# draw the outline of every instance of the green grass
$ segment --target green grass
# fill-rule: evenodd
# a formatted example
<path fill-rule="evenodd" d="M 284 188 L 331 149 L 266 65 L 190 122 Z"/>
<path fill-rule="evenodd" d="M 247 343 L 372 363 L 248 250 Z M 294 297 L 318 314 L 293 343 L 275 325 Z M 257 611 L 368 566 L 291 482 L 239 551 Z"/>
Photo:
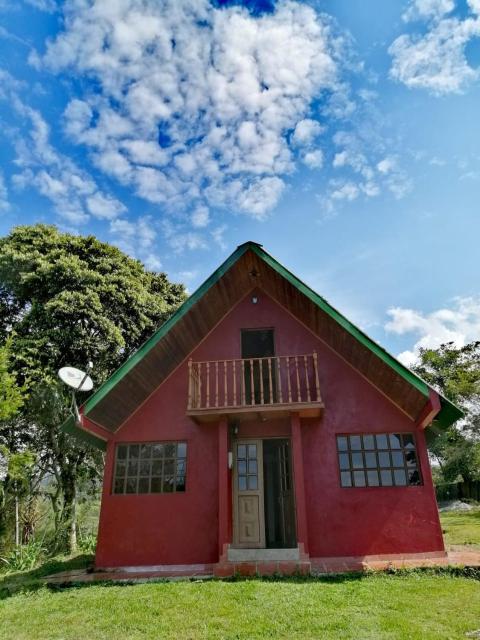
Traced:
<path fill-rule="evenodd" d="M 466 512 L 458 511 L 441 513 L 440 516 L 445 543 L 448 545 L 475 545 L 480 547 L 480 508 L 475 508 L 474 510 Z"/>
<path fill-rule="evenodd" d="M 33 592 L 29 591 L 0 600 L 0 638 L 7 640 L 63 640 L 85 638 L 90 640 L 115 638 L 144 639 L 174 638 L 189 639 L 217 638 L 234 639 L 272 638 L 413 639 L 465 638 L 465 633 L 480 628 L 480 583 L 475 579 L 431 572 L 410 573 L 394 575 L 383 574 L 322 579 L 171 582 L 162 582 L 123 586 L 115 585 L 99 585 L 55 591 L 44 588 Z"/>
<path fill-rule="evenodd" d="M 89 566 L 93 558 L 83 555 L 72 558 L 54 558 L 33 571 L 0 576 L 0 640 L 130 639 L 254 639 L 259 638 L 375 640 L 465 638 L 465 633 L 480 630 L 480 571 L 463 574 L 461 570 L 423 570 L 385 574 L 348 575 L 323 578 L 219 581 L 152 582 L 134 585 L 100 584 L 51 589 L 45 586 L 43 577 L 52 573 Z M 440 514 L 447 544 L 480 545 L 480 508 L 470 512 L 453 512 Z"/>

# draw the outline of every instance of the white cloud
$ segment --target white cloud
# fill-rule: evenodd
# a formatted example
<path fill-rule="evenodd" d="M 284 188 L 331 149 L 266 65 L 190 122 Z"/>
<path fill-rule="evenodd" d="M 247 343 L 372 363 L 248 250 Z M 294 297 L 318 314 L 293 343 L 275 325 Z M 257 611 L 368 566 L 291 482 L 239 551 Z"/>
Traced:
<path fill-rule="evenodd" d="M 53 13 L 57 11 L 58 7 L 55 0 L 24 0 L 25 3 L 35 8 L 40 11 L 49 13 Z"/>
<path fill-rule="evenodd" d="M 0 172 L 0 211 L 4 211 L 9 209 L 10 205 L 8 197 L 8 192 L 3 175 Z"/>
<path fill-rule="evenodd" d="M 161 269 L 162 264 L 154 249 L 155 242 L 157 238 L 157 232 L 151 216 L 143 216 L 134 221 L 128 220 L 124 218 L 116 218 L 111 220 L 109 228 L 114 242 L 118 247 L 128 254 L 141 260 L 148 269 L 157 271 Z"/>
<path fill-rule="evenodd" d="M 318 149 L 316 150 L 308 151 L 304 153 L 302 160 L 305 165 L 312 169 L 317 168 L 322 168 L 324 160 L 324 156 L 322 150 Z"/>
<path fill-rule="evenodd" d="M 307 118 L 297 123 L 293 135 L 293 140 L 295 144 L 302 145 L 309 144 L 324 130 L 318 121 Z"/>
<path fill-rule="evenodd" d="M 224 239 L 224 235 L 227 230 L 227 225 L 222 225 L 211 231 L 211 235 L 215 243 L 223 250 L 227 250 L 227 244 Z"/>
<path fill-rule="evenodd" d="M 204 206 L 198 206 L 193 212 L 191 216 L 191 222 L 194 228 L 201 228 L 206 227 L 209 223 L 210 219 L 209 212 L 208 208 Z"/>
<path fill-rule="evenodd" d="M 310 147 L 323 128 L 310 114 L 311 101 L 324 90 L 340 93 L 338 62 L 340 39 L 332 37 L 330 21 L 306 4 L 285 0 L 278 3 L 274 12 L 255 17 L 239 6 L 215 8 L 209 0 L 126 0 L 120 3 L 97 0 L 87 3 L 72 0 L 66 7 L 64 32 L 47 45 L 45 56 L 31 55 L 31 61 L 59 72 L 66 69 L 97 80 L 101 93 L 72 100 L 65 113 L 65 130 L 72 139 L 91 148 L 93 160 L 101 170 L 133 188 L 143 198 L 171 209 L 219 206 L 240 211 L 261 220 L 276 206 L 284 188 L 284 177 L 292 172 L 298 159 L 315 168 L 321 167 L 321 152 Z"/>
<path fill-rule="evenodd" d="M 90 196 L 86 199 L 87 207 L 91 214 L 100 219 L 111 219 L 116 217 L 123 212 L 126 211 L 126 207 L 121 202 L 110 196 L 106 196 L 97 191 L 94 195 Z"/>
<path fill-rule="evenodd" d="M 388 49 L 393 59 L 390 73 L 391 77 L 411 88 L 424 88 L 436 95 L 452 93 L 461 93 L 470 84 L 479 78 L 480 70 L 470 65 L 466 55 L 466 46 L 471 40 L 480 36 L 480 0 L 469 0 L 469 7 L 474 14 L 462 18 L 443 16 L 453 9 L 453 2 L 444 1 L 430 2 L 417 0 L 414 5 L 418 14 L 419 7 L 424 7 L 418 17 L 435 17 L 424 34 L 404 34 L 398 37 Z"/>
<path fill-rule="evenodd" d="M 15 164 L 20 171 L 12 177 L 13 184 L 17 189 L 35 188 L 52 203 L 57 214 L 71 225 L 80 225 L 87 222 L 91 214 L 99 218 L 110 218 L 124 211 L 124 205 L 117 200 L 101 191 L 94 180 L 87 172 L 76 165 L 71 159 L 57 151 L 50 141 L 50 128 L 39 112 L 24 104 L 17 95 L 18 86 L 10 84 L 9 92 L 1 97 L 9 99 L 16 114 L 29 123 L 30 128 L 26 137 L 15 134 L 14 142 L 16 153 Z"/>
<path fill-rule="evenodd" d="M 411 0 L 402 18 L 406 21 L 421 19 L 427 19 L 431 18 L 436 19 L 440 18 L 447 14 L 452 12 L 455 7 L 454 0 Z"/>
<path fill-rule="evenodd" d="M 412 349 L 404 351 L 397 357 L 409 367 L 417 361 L 419 348 L 438 348 L 442 343 L 452 342 L 459 348 L 471 341 L 477 340 L 480 334 L 480 298 L 468 297 L 459 297 L 454 300 L 451 308 L 443 308 L 427 314 L 411 309 L 398 307 L 389 309 L 387 313 L 391 318 L 385 325 L 386 330 L 398 335 L 413 334 L 417 339 Z"/>

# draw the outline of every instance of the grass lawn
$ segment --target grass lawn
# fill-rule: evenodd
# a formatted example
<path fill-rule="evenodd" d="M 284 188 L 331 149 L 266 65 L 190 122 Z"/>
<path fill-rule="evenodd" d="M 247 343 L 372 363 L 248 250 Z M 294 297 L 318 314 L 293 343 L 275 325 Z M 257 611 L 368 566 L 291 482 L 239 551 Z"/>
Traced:
<path fill-rule="evenodd" d="M 108 585 L 85 586 L 56 591 L 43 587 L 8 597 L 5 593 L 0 603 L 0 638 L 7 640 L 67 639 L 168 638 L 191 639 L 216 638 L 240 639 L 263 638 L 351 638 L 360 639 L 464 638 L 466 632 L 480 630 L 480 582 L 472 578 L 454 576 L 446 573 L 417 572 L 393 575 L 383 574 L 359 576 L 348 575 L 323 579 L 299 579 L 186 582 L 159 582 L 124 586 Z"/>
<path fill-rule="evenodd" d="M 440 513 L 440 516 L 445 543 L 448 545 L 475 545 L 480 547 L 480 508 L 475 508 L 474 510 L 466 512 L 458 511 Z"/>
<path fill-rule="evenodd" d="M 43 585 L 42 577 L 51 573 L 85 566 L 92 560 L 88 555 L 70 559 L 52 559 L 33 571 L 0 577 L 0 640 L 138 639 L 212 639 L 299 638 L 374 640 L 465 638 L 466 633 L 480 630 L 480 579 L 444 570 L 337 576 L 323 578 L 220 581 L 160 582 L 132 585 L 87 585 L 52 591 Z M 480 509 L 470 512 L 441 514 L 447 544 L 480 544 Z"/>

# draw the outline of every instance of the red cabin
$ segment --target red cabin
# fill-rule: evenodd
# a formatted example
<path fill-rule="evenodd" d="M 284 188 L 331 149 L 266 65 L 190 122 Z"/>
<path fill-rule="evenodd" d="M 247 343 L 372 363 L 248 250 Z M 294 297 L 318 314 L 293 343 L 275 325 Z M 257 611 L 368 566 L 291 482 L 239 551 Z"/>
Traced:
<path fill-rule="evenodd" d="M 309 571 L 313 567 L 347 558 L 436 557 L 445 554 L 425 440 L 460 417 L 459 410 L 384 350 L 255 243 L 243 243 L 177 311 L 83 406 L 81 425 L 70 418 L 63 428 L 107 450 L 96 559 L 96 568 L 177 566 L 227 575 L 235 572 Z"/>

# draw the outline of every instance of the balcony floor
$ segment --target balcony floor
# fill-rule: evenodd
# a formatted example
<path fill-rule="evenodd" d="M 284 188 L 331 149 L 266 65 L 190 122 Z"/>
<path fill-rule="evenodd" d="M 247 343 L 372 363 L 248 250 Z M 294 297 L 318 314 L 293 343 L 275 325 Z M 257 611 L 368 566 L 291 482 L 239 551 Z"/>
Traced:
<path fill-rule="evenodd" d="M 303 418 L 312 418 L 319 417 L 322 413 L 324 406 L 322 402 L 311 402 L 302 403 L 299 402 L 295 403 L 278 403 L 266 405 L 251 405 L 235 407 L 213 407 L 197 409 L 188 409 L 186 413 L 190 417 L 197 423 L 216 422 L 221 417 L 225 417 L 242 421 L 249 421 L 256 420 L 265 421 L 277 418 L 287 417 L 293 413 L 297 413 Z"/>

